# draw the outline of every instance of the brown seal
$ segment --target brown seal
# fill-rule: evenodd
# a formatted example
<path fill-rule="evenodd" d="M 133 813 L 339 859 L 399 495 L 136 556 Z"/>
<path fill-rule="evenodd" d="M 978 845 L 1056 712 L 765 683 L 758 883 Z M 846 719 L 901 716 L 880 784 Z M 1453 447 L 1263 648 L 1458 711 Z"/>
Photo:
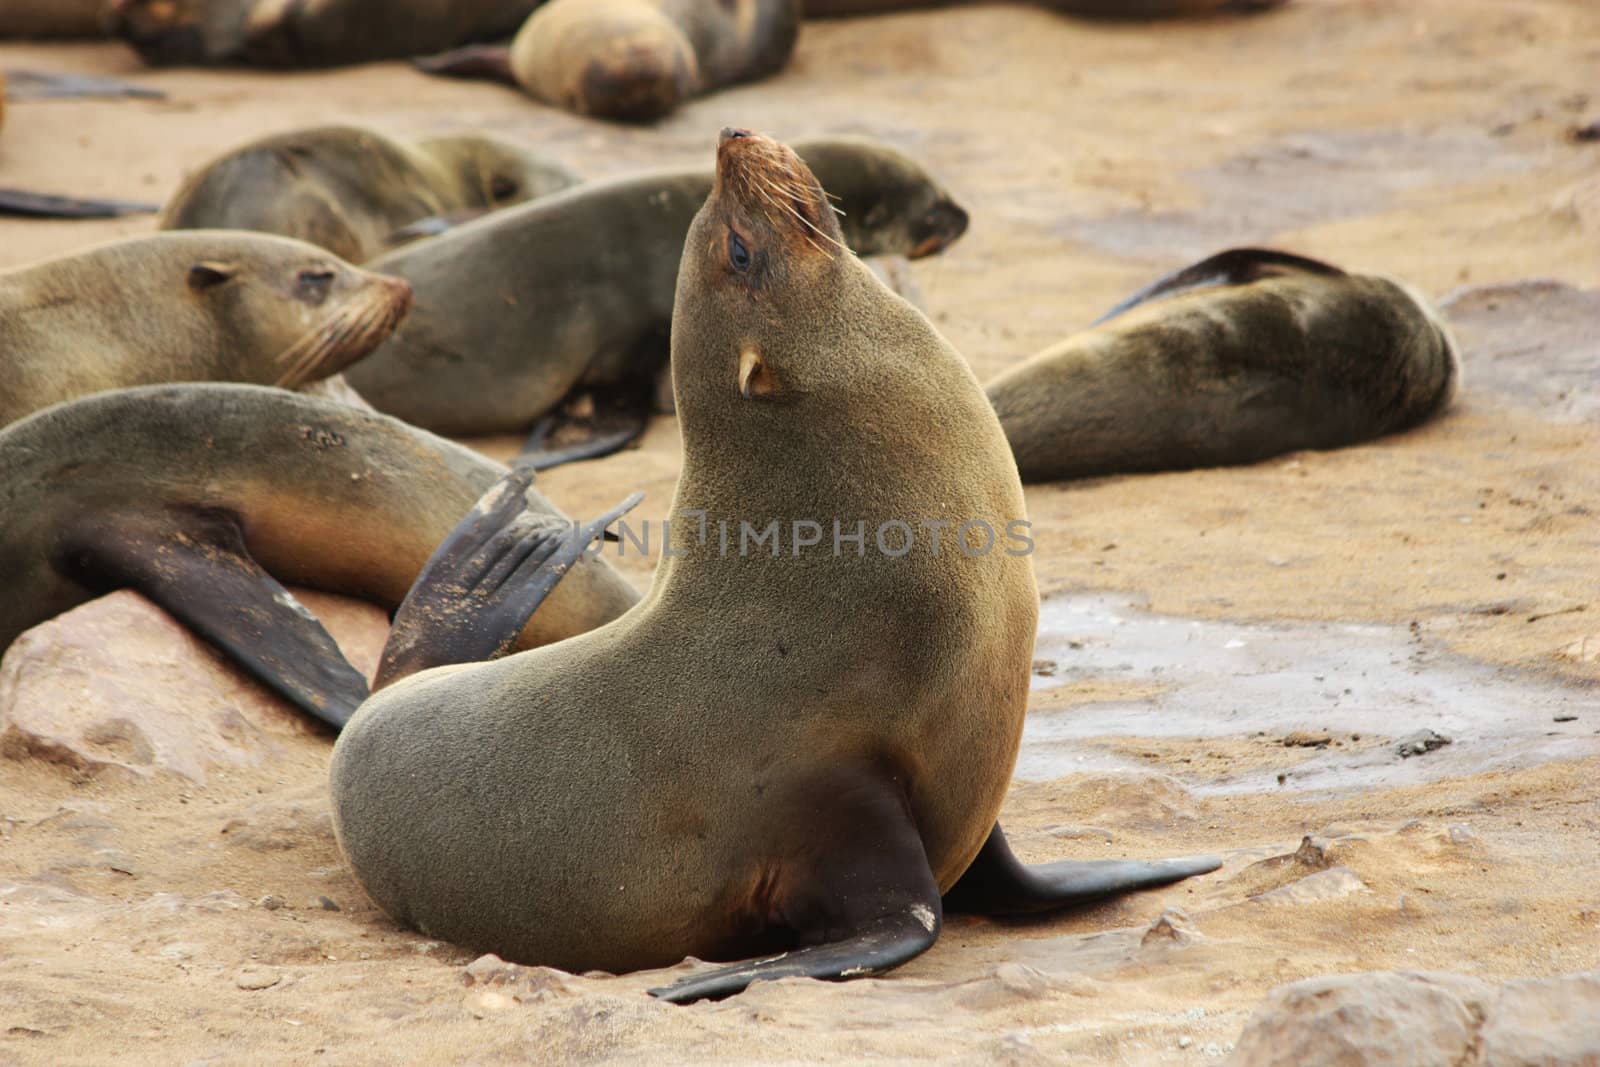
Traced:
<path fill-rule="evenodd" d="M 527 535 L 493 493 L 447 543 L 397 616 L 381 687 L 357 712 L 335 746 L 331 782 L 336 834 L 354 873 L 387 913 L 426 933 L 531 964 L 618 971 L 672 964 L 687 955 L 721 959 L 762 956 L 655 991 L 673 1001 L 726 996 L 756 980 L 796 975 L 836 979 L 883 972 L 932 946 L 944 903 L 991 912 L 1041 910 L 1212 869 L 1216 860 L 1021 868 L 995 822 L 1021 739 L 1038 605 L 1030 560 L 1002 541 L 1023 516 L 1023 493 L 1001 429 L 963 358 L 844 247 L 839 223 L 811 172 L 790 149 L 761 136 L 730 129 L 719 144 L 716 184 L 685 241 L 672 332 L 672 365 L 685 454 L 673 514 L 692 520 L 672 526 L 672 549 L 642 604 L 610 625 L 554 646 L 480 663 L 518 619 L 500 608 L 507 587 L 550 580 L 543 566 L 511 578 L 499 555 Z M 487 609 L 494 622 L 463 644 L 453 619 L 441 628 L 433 580 Z M 929 543 L 928 522 L 949 523 L 942 551 Z M 994 534 L 958 547 L 957 529 Z"/>
<path fill-rule="evenodd" d="M 424 219 L 484 212 L 520 203 L 578 184 L 580 179 L 574 171 L 513 142 L 479 135 L 454 135 L 401 143 L 371 129 L 328 125 L 263 138 L 226 153 L 191 175 L 164 208 L 161 224 L 164 229 L 245 229 L 298 238 L 318 245 L 351 262 L 361 263 L 387 250 L 393 234 Z"/>
<path fill-rule="evenodd" d="M 1045 481 L 1119 473 L 1247 464 L 1289 451 L 1341 447 L 1416 425 L 1449 405 L 1460 379 L 1459 360 L 1450 332 L 1427 300 L 1403 284 L 1379 276 L 1350 274 L 1326 263 L 1272 250 L 1234 248 L 1166 277 L 1123 303 L 1094 325 L 997 376 L 986 387 L 1026 481 Z"/>
<path fill-rule="evenodd" d="M 56 405 L 0 431 L 0 571 L 7 586 L 0 600 L 0 652 L 30 626 L 115 588 L 132 587 L 156 602 L 265 684 L 314 716 L 338 728 L 367 693 L 366 681 L 344 659 L 326 632 L 280 583 L 342 593 L 396 609 L 437 545 L 505 469 L 464 448 L 376 413 L 264 386 L 190 383 L 115 390 Z M 615 619 L 638 599 L 635 592 L 604 560 L 579 560 L 539 615 L 510 639 L 523 648 L 557 641 Z M 529 489 L 524 504 L 549 519 L 560 515 L 541 495 Z"/>
<path fill-rule="evenodd" d="M 350 381 L 376 408 L 447 435 L 522 431 L 579 387 L 625 398 L 650 395 L 664 359 L 684 235 L 713 185 L 713 175 L 701 168 L 678 168 L 587 185 L 486 216 L 430 241 L 403 248 L 372 261 L 372 269 L 408 279 L 418 297 L 403 331 L 351 371 Z M 921 164 L 880 141 L 830 136 L 799 144 L 797 150 L 836 198 L 847 243 L 859 254 L 929 255 L 955 241 L 966 230 L 967 214 Z"/>
<path fill-rule="evenodd" d="M 1034 0 L 1035 4 L 1068 14 L 1117 19 L 1139 19 L 1194 16 L 1227 11 L 1257 11 L 1282 5 L 1289 0 Z M 889 12 L 922 8 L 954 6 L 962 0 L 803 0 L 806 17 L 827 17 Z"/>
<path fill-rule="evenodd" d="M 239 63 L 271 67 L 325 67 L 428 54 L 473 41 L 493 39 L 513 33 L 542 0 L 373 0 L 320 0 L 314 3 L 279 0 L 108 0 L 107 30 L 127 41 L 149 63 L 195 65 Z"/>
<path fill-rule="evenodd" d="M 515 84 L 539 101 L 586 115 L 636 121 L 659 119 L 690 98 L 726 86 L 769 76 L 786 65 L 798 38 L 801 12 L 799 0 L 551 0 L 530 17 L 508 49 L 480 45 L 433 57 L 418 64 L 427 72 L 455 76 L 484 76 Z"/>
<path fill-rule="evenodd" d="M 404 281 L 363 271 L 303 242 L 261 234 L 197 231 L 126 239 L 0 274 L 0 426 L 59 401 L 102 390 L 173 381 L 240 381 L 295 388 L 342 371 L 389 337 L 410 306 L 410 288 Z"/>

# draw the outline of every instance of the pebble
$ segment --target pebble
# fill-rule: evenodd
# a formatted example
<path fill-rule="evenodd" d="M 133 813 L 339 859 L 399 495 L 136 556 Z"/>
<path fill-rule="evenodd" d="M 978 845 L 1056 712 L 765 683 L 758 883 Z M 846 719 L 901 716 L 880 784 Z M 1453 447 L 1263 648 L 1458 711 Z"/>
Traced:
<path fill-rule="evenodd" d="M 268 989 L 278 984 L 281 979 L 280 973 L 272 969 L 260 967 L 247 967 L 239 971 L 235 979 L 236 986 L 240 989 L 250 991 L 256 991 Z"/>

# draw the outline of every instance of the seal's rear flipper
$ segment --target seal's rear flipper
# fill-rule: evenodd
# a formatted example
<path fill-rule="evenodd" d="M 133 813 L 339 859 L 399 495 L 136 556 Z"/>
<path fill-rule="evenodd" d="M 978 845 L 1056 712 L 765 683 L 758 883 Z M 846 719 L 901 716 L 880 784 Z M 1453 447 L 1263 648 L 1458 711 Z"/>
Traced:
<path fill-rule="evenodd" d="M 414 58 L 413 66 L 425 73 L 441 76 L 495 81 L 514 86 L 518 84 L 511 67 L 511 48 L 503 45 L 470 45 L 430 56 Z"/>
<path fill-rule="evenodd" d="M 91 219 L 112 218 L 138 214 L 151 214 L 160 211 L 159 205 L 140 202 L 98 199 L 83 199 L 0 187 L 0 214 L 25 217 Z"/>
<path fill-rule="evenodd" d="M 513 462 L 515 466 L 536 471 L 548 470 L 568 463 L 599 458 L 616 453 L 640 437 L 647 427 L 652 405 L 651 398 L 637 391 L 626 391 L 601 401 L 591 416 L 574 416 L 554 411 L 540 419 L 530 432 L 529 438 Z M 551 439 L 559 435 L 568 436 L 573 429 L 587 434 L 566 444 L 551 445 Z"/>
<path fill-rule="evenodd" d="M 784 953 L 718 968 L 649 991 L 652 996 L 678 1004 L 739 994 L 753 982 L 796 976 L 835 981 L 881 974 L 921 954 L 936 942 L 943 921 L 938 889 L 903 791 L 895 783 L 904 779 L 891 768 L 866 764 L 833 765 L 796 791 L 799 811 L 786 817 L 780 803 L 770 805 L 781 824 L 803 827 L 809 840 L 827 843 L 826 855 L 816 855 L 813 865 L 793 858 L 762 874 L 766 892 L 758 893 L 761 919 L 792 932 L 803 947 Z"/>
<path fill-rule="evenodd" d="M 1026 915 L 1072 906 L 1140 889 L 1163 885 L 1218 869 L 1223 862 L 1214 856 L 1152 861 L 1068 861 L 1029 867 L 1022 864 L 1012 853 L 1000 827 L 997 823 L 975 861 L 943 898 L 945 911 L 986 915 Z"/>
<path fill-rule="evenodd" d="M 197 509 L 162 513 L 108 513 L 78 522 L 64 532 L 56 562 L 58 569 L 88 587 L 106 590 L 131 586 L 170 613 L 269 688 L 337 731 L 369 693 L 365 678 L 351 666 L 323 626 L 248 554 L 237 519 L 231 513 Z"/>
<path fill-rule="evenodd" d="M 22 70 L 5 70 L 4 77 L 7 98 L 17 100 L 51 98 L 125 98 L 155 100 L 165 100 L 168 94 L 159 89 L 137 85 L 116 79 L 84 75 L 51 73 Z"/>
<path fill-rule="evenodd" d="M 1163 277 L 1136 292 L 1090 324 L 1099 325 L 1145 303 L 1201 289 L 1247 284 L 1267 278 L 1299 273 L 1333 276 L 1346 274 L 1341 268 L 1322 261 L 1278 250 L 1244 247 L 1223 251 Z"/>
<path fill-rule="evenodd" d="M 433 554 L 397 611 L 378 668 L 375 689 L 421 670 L 443 665 L 491 660 L 508 652 L 534 612 L 605 528 L 643 499 L 639 493 L 591 523 L 577 525 L 558 515 L 528 513 L 525 495 L 532 482 L 533 472 L 518 467 L 501 478 L 477 503 Z"/>

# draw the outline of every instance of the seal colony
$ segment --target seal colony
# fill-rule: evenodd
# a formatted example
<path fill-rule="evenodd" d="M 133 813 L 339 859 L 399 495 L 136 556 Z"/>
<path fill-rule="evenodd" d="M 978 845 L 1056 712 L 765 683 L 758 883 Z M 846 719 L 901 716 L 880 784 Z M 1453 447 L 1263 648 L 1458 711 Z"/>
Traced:
<path fill-rule="evenodd" d="M 192 175 L 168 202 L 159 221 L 163 229 L 257 229 L 314 243 L 353 263 L 364 262 L 388 249 L 399 232 L 424 220 L 474 215 L 532 200 L 580 183 L 575 171 L 513 142 L 479 135 L 453 135 L 402 142 L 361 127 L 327 125 L 264 138 L 228 152 Z"/>
<path fill-rule="evenodd" d="M 1126 300 L 1092 327 L 1003 372 L 985 387 L 1026 482 L 1113 474 L 1246 464 L 1294 450 L 1337 448 L 1413 427 L 1450 405 L 1458 386 L 1461 365 L 1448 327 L 1424 297 L 1402 283 L 1378 276 L 1351 274 L 1327 263 L 1266 249 L 1232 249 L 1185 268 Z"/>
<path fill-rule="evenodd" d="M 274 388 L 219 383 L 124 388 L 53 406 L 0 431 L 0 514 L 0 573 L 7 575 L 7 596 L 0 600 L 0 651 L 26 629 L 103 593 L 129 586 L 143 593 L 295 706 L 338 729 L 368 692 L 365 681 L 344 659 L 324 629 L 283 587 L 284 582 L 366 599 L 392 612 L 400 603 L 435 548 L 505 468 L 459 446 L 379 414 Z M 634 589 L 601 559 L 579 560 L 539 614 L 507 637 L 524 648 L 562 640 L 618 617 L 638 599 Z M 528 489 L 525 506 L 549 518 L 561 514 L 536 491 Z"/>
<path fill-rule="evenodd" d="M 939 935 L 945 893 L 953 905 L 990 913 L 1044 910 L 1215 869 L 1217 860 L 1020 867 L 995 821 L 1020 743 L 1039 602 L 1025 554 L 937 552 L 914 538 L 903 553 L 728 553 L 680 526 L 646 599 L 616 622 L 556 645 L 483 663 L 518 619 L 496 607 L 467 643 L 429 607 L 465 589 L 479 603 L 500 605 L 509 562 L 496 554 L 525 540 L 501 497 L 491 493 L 446 543 L 397 619 L 381 672 L 389 683 L 362 705 L 335 745 L 331 780 L 336 836 L 357 877 L 388 914 L 428 934 L 517 960 L 572 969 L 636 970 L 693 956 L 749 960 L 654 991 L 674 1002 L 730 995 L 758 980 L 794 975 L 836 979 L 883 972 L 929 949 Z M 672 372 L 685 453 L 673 513 L 701 512 L 711 525 L 861 518 L 868 528 L 931 517 L 1004 529 L 1024 515 L 1021 485 L 1000 427 L 965 362 L 915 309 L 885 289 L 849 251 L 822 188 L 796 153 L 757 134 L 727 129 L 720 140 L 714 186 L 684 242 L 672 323 Z"/>
<path fill-rule="evenodd" d="M 0 275 L 0 426 L 55 403 L 94 392 L 128 386 L 181 381 L 238 381 L 296 388 L 340 372 L 390 337 L 411 304 L 410 288 L 404 281 L 363 271 L 303 242 L 260 234 L 219 231 L 196 231 L 126 239 Z"/>
<path fill-rule="evenodd" d="M 377 408 L 443 434 L 479 434 L 522 431 L 579 386 L 647 400 L 664 359 L 684 236 L 714 182 L 701 168 L 681 168 L 586 185 L 484 217 L 429 241 L 398 249 L 369 263 L 372 270 L 404 278 L 412 285 L 417 301 L 403 331 L 348 374 L 351 384 Z M 933 255 L 965 231 L 968 215 L 919 164 L 884 144 L 863 138 L 835 137 L 796 146 L 833 193 L 845 224 L 843 239 L 859 254 Z"/>

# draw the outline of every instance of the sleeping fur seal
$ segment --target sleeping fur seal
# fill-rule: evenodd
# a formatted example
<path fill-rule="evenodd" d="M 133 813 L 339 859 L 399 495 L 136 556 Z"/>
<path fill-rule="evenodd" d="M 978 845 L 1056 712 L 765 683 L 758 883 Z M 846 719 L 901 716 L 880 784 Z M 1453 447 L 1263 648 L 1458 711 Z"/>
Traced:
<path fill-rule="evenodd" d="M 381 415 L 271 387 L 191 383 L 111 391 L 51 407 L 0 431 L 0 570 L 6 577 L 6 595 L 0 599 L 0 652 L 27 628 L 115 588 L 135 587 L 295 705 L 337 728 L 367 693 L 366 681 L 347 663 L 322 627 L 279 583 L 288 583 L 360 597 L 393 611 L 436 547 L 505 468 L 450 442 Z M 543 611 L 513 638 L 521 648 L 557 641 L 615 619 L 638 599 L 632 588 L 603 560 L 579 560 Z M 548 519 L 560 515 L 542 496 L 529 489 L 525 505 Z"/>
<path fill-rule="evenodd" d="M 410 306 L 410 287 L 403 281 L 363 271 L 303 242 L 265 235 L 215 231 L 197 231 L 126 239 L 0 274 L 0 426 L 56 402 L 102 390 L 172 381 L 239 381 L 295 387 L 338 373 L 369 352 L 391 334 Z"/>
<path fill-rule="evenodd" d="M 417 65 L 427 72 L 456 76 L 483 76 L 518 85 L 536 100 L 586 115 L 635 121 L 659 119 L 690 98 L 729 85 L 770 76 L 787 64 L 798 38 L 801 13 L 799 0 L 550 0 L 527 20 L 510 47 L 473 46 L 422 61 Z"/>
<path fill-rule="evenodd" d="M 712 186 L 712 175 L 700 169 L 680 169 L 585 185 L 469 223 L 431 241 L 400 249 L 372 261 L 372 269 L 408 279 L 418 298 L 403 330 L 348 375 L 351 383 L 377 408 L 447 435 L 516 432 L 551 410 L 574 387 L 648 396 L 664 358 L 684 233 Z M 796 146 L 830 191 L 843 215 L 844 238 L 857 253 L 929 255 L 945 247 L 964 231 L 968 216 L 918 163 L 879 141 L 835 136 Z"/>
<path fill-rule="evenodd" d="M 407 0 L 402 7 L 391 0 L 319 0 L 313 3 L 281 0 L 109 0 L 108 31 L 126 41 L 151 65 L 207 65 L 236 63 L 277 68 L 326 67 L 429 54 L 473 41 L 513 34 L 541 0 Z"/>
<path fill-rule="evenodd" d="M 166 229 L 245 229 L 298 238 L 318 245 L 351 262 L 359 264 L 387 250 L 392 234 L 423 219 L 492 210 L 534 199 L 579 183 L 574 171 L 512 142 L 480 135 L 455 135 L 402 143 L 372 130 L 348 126 L 327 126 L 269 136 L 229 152 L 190 176 L 164 209 L 161 226 Z"/>
<path fill-rule="evenodd" d="M 1234 248 L 1179 271 L 1126 300 L 1096 324 L 1001 374 L 986 386 L 1025 481 L 1043 481 L 1113 474 L 1252 463 L 1287 451 L 1341 447 L 1417 425 L 1452 402 L 1461 373 L 1455 344 L 1447 327 L 1425 298 L 1401 283 L 1378 276 L 1351 274 L 1326 263 L 1272 250 Z"/>
<path fill-rule="evenodd" d="M 724 130 L 714 188 L 685 240 L 672 328 L 672 369 L 685 450 L 669 556 L 639 607 L 607 626 L 559 644 L 491 661 L 497 629 L 516 632 L 505 598 L 546 573 L 511 577 L 499 553 L 525 540 L 525 525 L 496 530 L 515 510 L 491 492 L 446 544 L 400 614 L 384 657 L 390 682 L 361 706 L 334 748 L 331 785 L 336 836 L 354 872 L 384 911 L 426 933 L 526 963 L 619 971 L 672 964 L 688 954 L 722 960 L 759 956 L 655 991 L 677 1002 L 733 994 L 757 980 L 795 975 L 837 979 L 886 971 L 931 947 L 940 932 L 943 900 L 989 913 L 1043 910 L 1214 869 L 1216 860 L 1059 865 L 1029 871 L 1015 861 L 995 821 L 1020 743 L 1038 606 L 1030 559 L 1016 552 L 935 550 L 915 525 L 935 520 L 1007 530 L 1024 515 L 1022 490 L 1003 435 L 966 363 L 916 310 L 882 286 L 849 251 L 822 188 L 796 154 L 763 136 Z M 461 589 L 493 619 L 469 647 L 438 624 L 432 580 Z M 718 528 L 761 529 L 771 522 L 776 541 L 746 551 L 719 549 Z M 833 546 L 789 533 L 800 520 L 833 532 Z M 860 523 L 863 549 L 838 549 L 838 529 Z"/>

